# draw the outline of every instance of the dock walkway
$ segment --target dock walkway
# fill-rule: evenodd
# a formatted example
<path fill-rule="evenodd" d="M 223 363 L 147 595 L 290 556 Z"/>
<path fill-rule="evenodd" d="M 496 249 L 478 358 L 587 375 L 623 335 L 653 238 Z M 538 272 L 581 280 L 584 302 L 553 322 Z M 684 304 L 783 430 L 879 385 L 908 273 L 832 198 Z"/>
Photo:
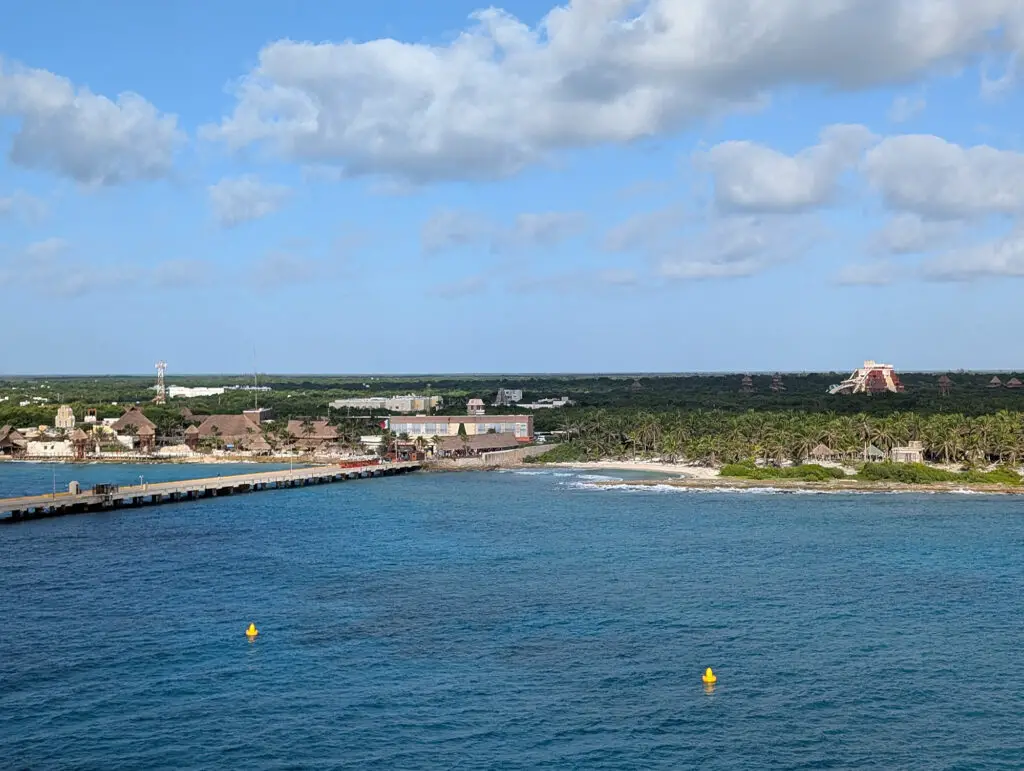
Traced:
<path fill-rule="evenodd" d="M 422 463 L 413 461 L 358 465 L 321 466 L 275 471 L 258 471 L 254 473 L 106 488 L 100 487 L 75 493 L 68 491 L 12 498 L 0 499 L 0 525 L 40 518 L 135 507 L 284 488 L 345 481 L 351 479 L 386 476 L 418 470 Z"/>

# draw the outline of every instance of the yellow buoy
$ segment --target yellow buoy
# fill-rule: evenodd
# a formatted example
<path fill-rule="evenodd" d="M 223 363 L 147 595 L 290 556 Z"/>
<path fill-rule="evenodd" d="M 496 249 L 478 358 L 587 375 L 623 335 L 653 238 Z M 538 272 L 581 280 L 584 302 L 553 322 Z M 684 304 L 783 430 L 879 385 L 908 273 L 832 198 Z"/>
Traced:
<path fill-rule="evenodd" d="M 702 677 L 702 681 L 706 684 L 710 685 L 716 683 L 717 678 L 713 672 L 712 668 L 708 667 Z"/>
<path fill-rule="evenodd" d="M 250 623 L 245 633 L 248 638 L 251 639 L 255 638 L 258 634 L 258 631 L 254 624 L 255 623 Z"/>

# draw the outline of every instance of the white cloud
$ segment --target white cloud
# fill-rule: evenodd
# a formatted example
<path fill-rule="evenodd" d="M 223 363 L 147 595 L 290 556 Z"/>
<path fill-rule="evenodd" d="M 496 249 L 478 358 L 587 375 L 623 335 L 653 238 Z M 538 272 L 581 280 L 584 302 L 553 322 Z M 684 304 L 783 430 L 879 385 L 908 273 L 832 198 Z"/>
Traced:
<path fill-rule="evenodd" d="M 255 175 L 246 175 L 238 178 L 225 178 L 208 188 L 210 201 L 214 216 L 223 227 L 233 227 L 243 223 L 264 217 L 277 211 L 284 206 L 292 194 L 289 187 L 263 183 Z"/>
<path fill-rule="evenodd" d="M 758 102 L 775 87 L 809 84 L 844 91 L 912 80 L 941 65 L 959 65 L 977 53 L 1009 48 L 1024 41 L 1024 11 L 1017 0 L 713 0 L 573 0 L 552 10 L 533 28 L 495 7 L 472 14 L 474 24 L 447 44 L 405 43 L 389 39 L 319 44 L 282 40 L 263 47 L 256 67 L 237 83 L 235 109 L 218 124 L 201 132 L 236 149 L 260 143 L 287 159 L 304 164 L 338 164 L 350 175 L 381 174 L 420 181 L 459 178 L 490 178 L 510 174 L 563 148 L 627 141 L 674 131 L 715 113 Z"/>
<path fill-rule="evenodd" d="M 892 254 L 910 254 L 926 252 L 949 242 L 959 236 L 963 229 L 963 223 L 958 221 L 926 220 L 915 214 L 907 213 L 899 213 L 892 217 L 875 236 L 874 243 L 876 249 Z"/>
<path fill-rule="evenodd" d="M 25 247 L 22 255 L 25 262 L 30 263 L 46 263 L 50 262 L 55 258 L 66 252 L 69 246 L 68 242 L 62 238 L 52 237 L 44 240 L 34 242 Z"/>
<path fill-rule="evenodd" d="M 458 210 L 444 210 L 434 214 L 425 222 L 421 230 L 421 246 L 425 252 L 433 253 L 476 245 L 487 240 L 496 229 L 496 225 L 480 215 Z"/>
<path fill-rule="evenodd" d="M 982 244 L 950 251 L 925 263 L 922 267 L 924 276 L 929 279 L 939 281 L 969 281 L 987 277 L 1024 277 L 1024 227 L 1018 227 L 1015 231 L 1005 237 Z"/>
<path fill-rule="evenodd" d="M 863 151 L 875 138 L 863 125 L 836 125 L 827 128 L 822 132 L 819 144 L 789 156 L 762 145 L 747 141 L 727 141 L 696 157 L 698 165 L 704 166 L 713 174 L 716 206 L 725 211 L 768 212 L 794 212 L 811 209 L 828 203 L 834 196 L 840 175 L 858 161 Z"/>
<path fill-rule="evenodd" d="M 651 212 L 642 212 L 609 229 L 605 234 L 602 245 L 604 250 L 619 253 L 654 250 L 666 247 L 673 237 L 679 237 L 676 232 L 683 226 L 693 221 L 693 216 L 676 204 Z"/>
<path fill-rule="evenodd" d="M 86 185 L 102 186 L 163 177 L 171 170 L 174 154 L 185 138 L 177 126 L 177 116 L 162 114 L 150 103 L 137 94 L 123 93 L 114 101 L 83 87 L 77 88 L 68 80 L 45 70 L 5 64 L 0 58 L 0 116 L 12 117 L 20 121 L 8 154 L 12 162 L 23 167 L 54 171 Z"/>
<path fill-rule="evenodd" d="M 855 263 L 844 266 L 837 277 L 837 283 L 848 286 L 881 286 L 891 284 L 895 277 L 895 272 L 893 266 L 886 262 L 879 261 L 870 263 Z"/>
<path fill-rule="evenodd" d="M 26 224 L 36 224 L 44 220 L 50 212 L 47 204 L 41 199 L 19 190 L 8 196 L 0 198 L 0 218 L 9 217 L 15 217 Z"/>
<path fill-rule="evenodd" d="M 805 217 L 773 217 L 733 216 L 713 219 L 707 229 L 696 238 L 679 242 L 672 253 L 662 256 L 657 265 L 657 272 L 665 279 L 690 280 L 745 277 L 753 275 L 778 264 L 801 258 L 818 236 L 818 229 Z"/>
<path fill-rule="evenodd" d="M 1018 82 L 1022 65 L 1019 60 L 1019 53 L 1013 53 L 1006 63 L 1002 74 L 991 78 L 987 67 L 983 69 L 981 80 L 981 95 L 984 100 L 996 100 L 1002 97 L 1016 86 Z"/>
<path fill-rule="evenodd" d="M 894 123 L 903 123 L 912 119 L 924 111 L 926 107 L 926 102 L 924 98 L 920 96 L 911 97 L 903 96 L 899 96 L 894 101 L 890 109 L 888 116 L 889 120 Z"/>
<path fill-rule="evenodd" d="M 111 285 L 126 287 L 134 285 L 143 272 L 134 266 L 82 261 L 70 253 L 71 245 L 62 238 L 49 238 L 44 240 L 33 242 L 9 255 L 0 264 L 0 275 L 9 285 L 29 288 L 43 296 L 49 295 L 64 298 L 75 298 L 99 291 L 108 291 Z"/>
<path fill-rule="evenodd" d="M 863 163 L 864 173 L 891 209 L 915 213 L 923 217 L 937 219 L 963 219 L 989 214 L 1016 214 L 1024 211 L 1024 154 L 981 146 L 965 148 L 933 135 L 901 135 L 887 138 L 868 152 Z"/>
<path fill-rule="evenodd" d="M 495 250 L 552 246 L 580 234 L 586 225 L 586 216 L 578 212 L 559 212 L 525 213 L 518 215 L 511 226 L 506 227 L 482 215 L 462 210 L 443 210 L 432 215 L 424 224 L 421 231 L 421 246 L 425 252 L 433 253 L 454 249 L 480 246 Z"/>

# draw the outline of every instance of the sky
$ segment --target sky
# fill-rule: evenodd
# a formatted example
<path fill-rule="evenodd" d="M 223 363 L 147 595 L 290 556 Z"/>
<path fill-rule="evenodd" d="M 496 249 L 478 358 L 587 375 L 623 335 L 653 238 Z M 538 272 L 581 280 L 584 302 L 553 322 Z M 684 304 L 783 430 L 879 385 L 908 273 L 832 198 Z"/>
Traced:
<path fill-rule="evenodd" d="M 0 283 L 5 311 L 0 326 L 0 374 L 151 373 L 157 359 L 168 361 L 168 374 L 246 372 L 298 373 L 627 372 L 852 370 L 869 357 L 908 370 L 1024 368 L 1024 301 L 1024 3 L 1012 0 L 581 0 L 571 2 L 378 0 L 364 4 L 261 0 L 157 3 L 0 0 Z"/>

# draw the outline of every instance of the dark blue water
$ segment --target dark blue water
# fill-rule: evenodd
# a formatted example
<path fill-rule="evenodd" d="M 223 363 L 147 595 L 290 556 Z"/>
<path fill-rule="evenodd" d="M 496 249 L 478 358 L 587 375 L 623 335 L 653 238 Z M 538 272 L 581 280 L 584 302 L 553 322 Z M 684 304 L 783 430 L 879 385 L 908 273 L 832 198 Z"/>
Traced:
<path fill-rule="evenodd" d="M 1024 502 L 1008 497 L 879 495 L 835 496 L 756 495 L 587 489 L 573 476 L 462 473 L 391 478 L 32 522 L 0 529 L 0 766 L 14 768 L 348 768 L 815 769 L 826 768 L 1019 769 L 1024 767 L 1024 599 Z M 26 472 L 49 484 L 48 467 L 0 466 L 0 490 Z M 715 666 L 720 684 L 708 695 L 699 681 L 704 667 Z M 261 634 L 251 645 L 242 632 L 251 619 Z"/>

